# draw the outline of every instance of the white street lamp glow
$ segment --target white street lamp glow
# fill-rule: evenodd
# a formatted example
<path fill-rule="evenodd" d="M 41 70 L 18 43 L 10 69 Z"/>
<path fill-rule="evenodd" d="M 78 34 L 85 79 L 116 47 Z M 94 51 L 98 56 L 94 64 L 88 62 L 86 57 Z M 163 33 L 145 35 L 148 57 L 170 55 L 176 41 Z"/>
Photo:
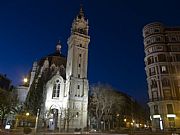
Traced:
<path fill-rule="evenodd" d="M 29 116 L 29 113 L 27 111 L 26 116 Z"/>
<path fill-rule="evenodd" d="M 25 77 L 23 80 L 24 83 L 27 83 L 28 81 L 27 77 L 26 79 Z"/>

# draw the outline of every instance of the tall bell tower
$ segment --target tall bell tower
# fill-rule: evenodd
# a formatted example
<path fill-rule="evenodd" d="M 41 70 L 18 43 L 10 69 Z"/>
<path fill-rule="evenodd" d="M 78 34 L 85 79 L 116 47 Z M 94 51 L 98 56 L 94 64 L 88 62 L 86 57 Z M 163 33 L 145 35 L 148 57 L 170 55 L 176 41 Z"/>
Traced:
<path fill-rule="evenodd" d="M 68 43 L 68 53 L 66 71 L 66 76 L 67 84 L 66 86 L 69 91 L 68 90 L 69 96 L 69 103 L 68 108 L 70 109 L 70 113 L 72 113 L 74 117 L 74 119 L 69 123 L 69 127 L 73 129 L 77 128 L 80 129 L 87 127 L 87 112 L 88 98 L 88 94 L 89 86 L 87 76 L 88 56 L 88 46 L 90 41 L 90 37 L 88 34 L 89 27 L 88 25 L 88 21 L 85 17 L 84 14 L 83 9 L 81 6 L 79 13 L 74 20 L 72 24 L 71 33 L 67 43 Z"/>

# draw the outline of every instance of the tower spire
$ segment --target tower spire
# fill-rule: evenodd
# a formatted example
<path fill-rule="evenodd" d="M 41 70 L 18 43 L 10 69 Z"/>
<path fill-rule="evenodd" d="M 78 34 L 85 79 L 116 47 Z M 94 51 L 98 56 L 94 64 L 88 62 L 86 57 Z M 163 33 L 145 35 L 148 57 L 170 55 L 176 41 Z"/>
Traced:
<path fill-rule="evenodd" d="M 73 21 L 71 31 L 71 33 L 75 33 L 74 32 L 81 34 L 88 35 L 88 21 L 85 17 L 82 4 L 81 3 L 79 12 L 76 17 Z"/>
<path fill-rule="evenodd" d="M 84 5 L 80 4 L 80 10 L 78 16 L 78 17 L 80 20 L 83 16 L 84 19 L 84 15 L 83 6 Z"/>

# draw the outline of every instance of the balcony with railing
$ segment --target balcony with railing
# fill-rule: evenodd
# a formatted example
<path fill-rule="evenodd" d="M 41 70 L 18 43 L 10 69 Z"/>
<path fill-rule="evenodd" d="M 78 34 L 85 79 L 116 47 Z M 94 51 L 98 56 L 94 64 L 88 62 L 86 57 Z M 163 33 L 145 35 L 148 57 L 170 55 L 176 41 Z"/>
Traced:
<path fill-rule="evenodd" d="M 149 102 L 161 101 L 168 100 L 180 100 L 180 98 L 178 97 L 156 97 L 158 98 L 153 98 L 149 99 Z"/>

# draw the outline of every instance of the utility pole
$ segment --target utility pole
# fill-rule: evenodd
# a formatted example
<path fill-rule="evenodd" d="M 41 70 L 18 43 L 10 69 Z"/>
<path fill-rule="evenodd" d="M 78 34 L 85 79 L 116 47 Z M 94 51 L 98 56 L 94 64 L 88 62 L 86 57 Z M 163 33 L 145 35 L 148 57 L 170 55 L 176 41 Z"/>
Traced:
<path fill-rule="evenodd" d="M 60 109 L 59 118 L 59 132 L 61 132 L 61 121 L 62 113 L 62 109 Z"/>

